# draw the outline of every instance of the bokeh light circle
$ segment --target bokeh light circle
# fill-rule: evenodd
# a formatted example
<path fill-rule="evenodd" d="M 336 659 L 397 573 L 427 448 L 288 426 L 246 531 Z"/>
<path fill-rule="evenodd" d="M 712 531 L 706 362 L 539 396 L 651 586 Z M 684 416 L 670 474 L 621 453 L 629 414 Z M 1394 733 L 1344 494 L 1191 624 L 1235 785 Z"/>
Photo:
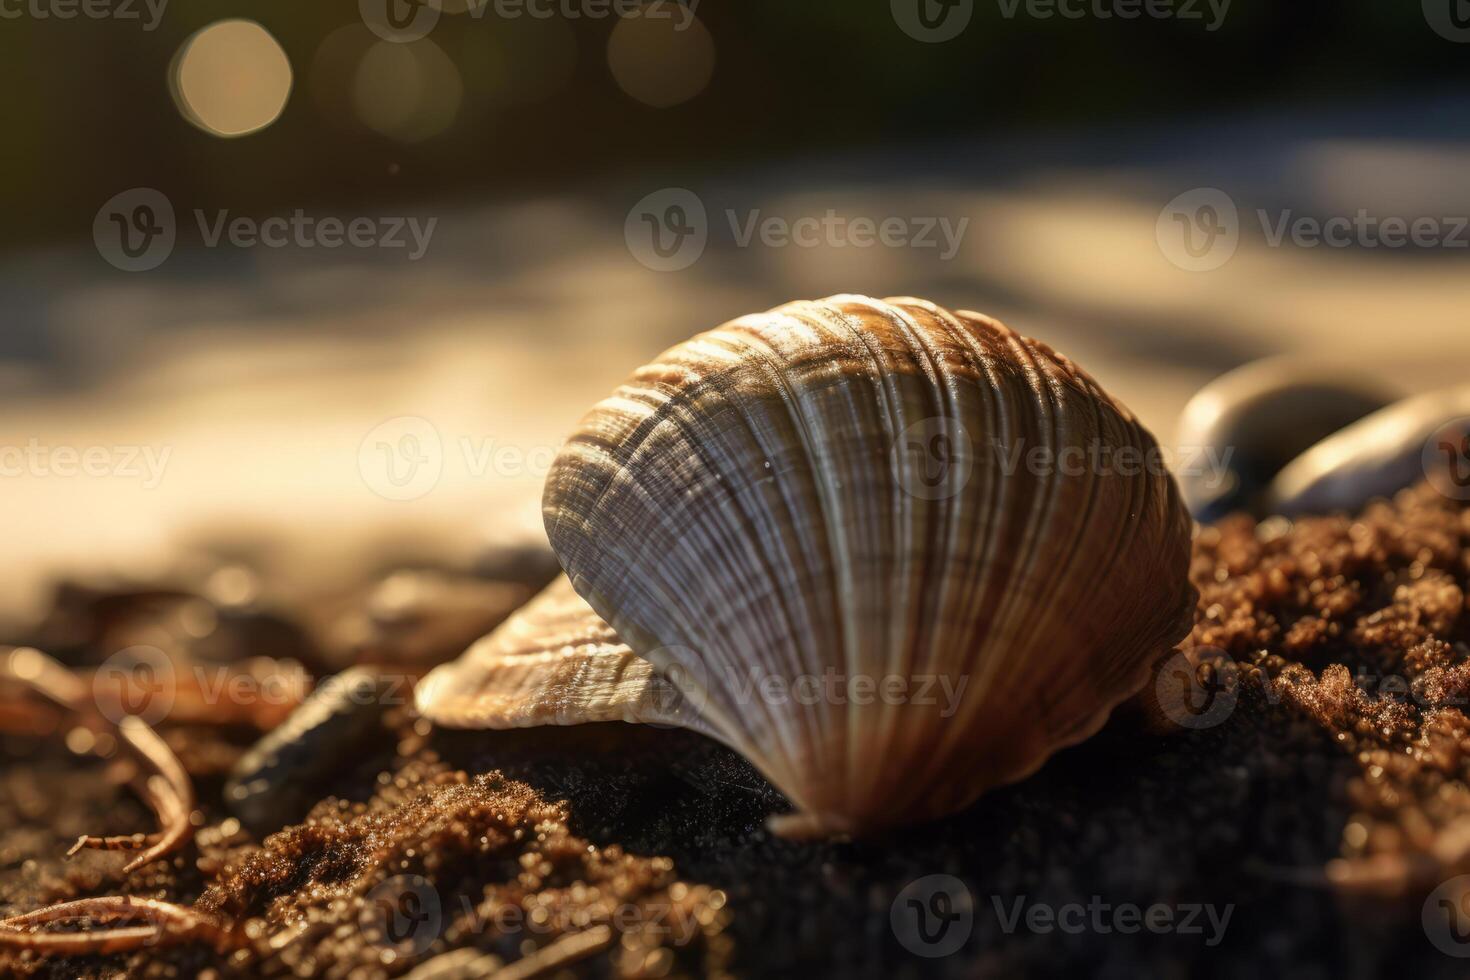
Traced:
<path fill-rule="evenodd" d="M 615 80 L 625 93 L 650 107 L 665 108 L 689 101 L 703 91 L 712 77 L 715 63 L 715 49 L 712 36 L 693 12 L 674 0 L 651 0 L 635 15 L 621 17 L 613 29 L 608 44 L 608 63 Z"/>
<path fill-rule="evenodd" d="M 406 43 L 377 42 L 368 49 L 357 66 L 352 85 L 352 99 L 355 115 L 363 124 L 377 132 L 406 143 L 418 142 L 443 132 L 456 120 L 463 97 L 463 84 L 458 68 L 438 45 L 428 38 Z"/>
<path fill-rule="evenodd" d="M 235 137 L 255 132 L 272 124 L 282 113 L 292 88 L 293 74 L 287 54 L 275 38 L 258 23 L 240 18 L 216 22 L 195 33 L 185 41 L 172 61 L 169 88 L 182 115 L 201 130 L 220 137 Z"/>

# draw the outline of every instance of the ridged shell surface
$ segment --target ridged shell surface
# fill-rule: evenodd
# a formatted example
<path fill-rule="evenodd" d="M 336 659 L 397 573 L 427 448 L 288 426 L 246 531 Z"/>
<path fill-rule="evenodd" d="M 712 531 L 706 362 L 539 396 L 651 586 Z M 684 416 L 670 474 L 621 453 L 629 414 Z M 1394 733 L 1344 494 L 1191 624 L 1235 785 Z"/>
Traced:
<path fill-rule="evenodd" d="M 858 833 L 953 812 L 992 786 L 1026 776 L 1057 749 L 1092 734 L 1189 626 L 1195 594 L 1186 579 L 1191 523 L 1149 433 L 1068 359 L 980 314 L 950 312 L 922 300 L 838 296 L 735 320 L 667 351 L 592 410 L 571 437 L 549 473 L 543 501 L 547 534 L 575 589 L 626 645 L 676 686 L 704 729 L 742 752 L 786 794 L 798 811 L 777 827 L 788 834 Z"/>
<path fill-rule="evenodd" d="M 575 592 L 564 574 L 492 633 L 478 641 L 456 662 L 434 670 L 416 686 L 416 700 L 424 714 L 443 725 L 465 728 L 515 728 L 620 721 L 682 727 L 711 734 L 669 680 L 656 672 L 651 663 L 635 655 Z"/>

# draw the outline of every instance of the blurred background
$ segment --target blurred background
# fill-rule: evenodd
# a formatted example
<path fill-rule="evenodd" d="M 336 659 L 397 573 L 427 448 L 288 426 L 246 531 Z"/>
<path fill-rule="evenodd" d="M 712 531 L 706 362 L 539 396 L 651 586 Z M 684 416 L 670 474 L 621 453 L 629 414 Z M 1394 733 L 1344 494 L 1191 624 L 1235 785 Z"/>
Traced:
<path fill-rule="evenodd" d="M 634 365 L 697 330 L 788 300 L 845 292 L 916 295 L 993 314 L 1079 360 L 1167 440 L 1188 395 L 1218 373 L 1259 358 L 1290 353 L 1362 367 L 1405 391 L 1463 378 L 1470 342 L 1466 321 L 1470 143 L 1470 17 L 1459 0 L 1256 3 L 1197 0 L 687 0 L 462 0 L 250 5 L 214 0 L 10 0 L 0 6 L 0 133 L 0 530 L 7 548 L 0 614 L 25 615 L 56 575 L 85 566 L 149 567 L 190 546 L 274 555 L 282 573 L 319 584 L 390 552 L 472 562 L 480 551 L 539 536 L 538 488 L 564 431 Z"/>

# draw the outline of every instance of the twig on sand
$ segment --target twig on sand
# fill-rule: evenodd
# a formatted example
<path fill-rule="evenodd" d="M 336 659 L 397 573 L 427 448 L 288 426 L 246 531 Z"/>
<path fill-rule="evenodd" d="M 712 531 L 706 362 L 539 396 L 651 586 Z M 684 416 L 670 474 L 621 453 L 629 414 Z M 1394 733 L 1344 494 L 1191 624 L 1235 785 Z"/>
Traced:
<path fill-rule="evenodd" d="M 122 868 L 124 875 L 177 849 L 192 836 L 195 795 L 189 775 L 167 744 L 140 718 L 128 715 L 112 726 L 90 702 L 88 686 L 63 665 L 35 649 L 0 647 L 0 678 L 19 682 L 94 729 L 110 729 L 151 772 L 134 779 L 135 788 L 154 812 L 162 829 L 156 833 L 108 837 L 82 836 L 67 853 L 71 855 L 84 848 L 115 850 L 143 849 Z M 189 908 L 155 900 L 113 896 L 65 902 L 0 920 L 0 945 L 62 955 L 121 952 L 164 942 L 206 940 L 221 948 L 233 944 L 233 936 L 210 919 Z M 107 925 L 82 932 L 35 931 L 37 926 L 71 919 L 92 919 Z"/>

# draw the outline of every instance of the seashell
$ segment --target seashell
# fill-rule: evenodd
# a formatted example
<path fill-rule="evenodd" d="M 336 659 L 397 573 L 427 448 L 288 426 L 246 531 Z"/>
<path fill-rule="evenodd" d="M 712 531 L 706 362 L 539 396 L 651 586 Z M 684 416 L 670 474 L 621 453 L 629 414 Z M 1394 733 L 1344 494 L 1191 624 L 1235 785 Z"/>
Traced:
<path fill-rule="evenodd" d="M 499 628 L 473 645 L 455 665 L 433 671 L 417 685 L 416 700 L 425 715 L 455 727 L 511 728 L 618 721 L 686 727 L 714 735 L 684 700 L 677 688 L 648 661 L 636 655 L 573 589 L 567 576 L 562 575 Z"/>
<path fill-rule="evenodd" d="M 1202 388 L 1186 405 L 1180 421 L 1176 444 L 1195 461 L 1178 475 L 1182 492 L 1190 511 L 1201 523 L 1210 523 L 1241 509 L 1260 517 L 1267 514 L 1266 491 L 1275 476 L 1301 453 L 1329 435 L 1391 403 L 1396 396 L 1377 381 L 1337 371 L 1292 358 L 1274 358 L 1248 364 L 1224 374 Z"/>
<path fill-rule="evenodd" d="M 1447 498 L 1470 501 L 1470 384 L 1428 392 L 1397 402 L 1322 440 L 1289 464 L 1270 485 L 1269 502 L 1277 512 L 1287 515 L 1357 510 L 1374 497 L 1387 497 L 1426 478 Z"/>
<path fill-rule="evenodd" d="M 692 727 L 736 748 L 783 792 L 798 811 L 771 822 L 785 836 L 862 833 L 954 813 L 991 787 L 1025 777 L 1055 751 L 1095 732 L 1190 626 L 1196 594 L 1187 581 L 1191 522 L 1151 435 L 1070 360 L 980 314 L 945 310 L 923 300 L 839 296 L 738 319 L 668 350 L 590 411 L 555 460 L 542 498 L 547 534 L 567 575 L 454 663 L 436 669 L 417 690 L 420 711 L 442 726 L 495 727 L 617 719 Z"/>

